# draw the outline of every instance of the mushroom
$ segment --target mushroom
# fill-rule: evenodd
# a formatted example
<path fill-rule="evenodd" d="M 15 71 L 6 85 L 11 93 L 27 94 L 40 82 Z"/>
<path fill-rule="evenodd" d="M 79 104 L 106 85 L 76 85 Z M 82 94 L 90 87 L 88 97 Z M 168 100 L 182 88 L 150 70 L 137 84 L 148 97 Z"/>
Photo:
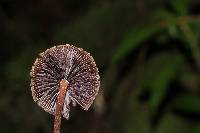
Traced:
<path fill-rule="evenodd" d="M 31 88 L 33 100 L 47 112 L 51 114 L 55 115 L 54 126 L 54 133 L 60 133 L 61 115 L 65 118 L 69 119 L 70 105 L 76 106 L 76 104 L 80 105 L 84 110 L 88 110 L 96 96 L 98 92 L 100 85 L 100 78 L 98 73 L 98 69 L 92 56 L 81 48 L 78 48 L 72 45 L 66 44 L 67 45 L 62 45 L 51 47 L 53 48 L 48 49 L 44 52 L 39 54 L 39 56 L 34 63 L 30 74 L 31 76 Z"/>

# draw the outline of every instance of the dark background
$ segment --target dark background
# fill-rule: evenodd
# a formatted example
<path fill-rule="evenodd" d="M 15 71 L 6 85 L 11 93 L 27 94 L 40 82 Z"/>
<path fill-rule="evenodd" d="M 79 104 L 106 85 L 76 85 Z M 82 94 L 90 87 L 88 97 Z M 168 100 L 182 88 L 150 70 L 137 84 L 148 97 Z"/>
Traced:
<path fill-rule="evenodd" d="M 62 119 L 62 133 L 159 133 L 200 133 L 200 56 L 200 0 L 194 0 L 94 0 L 62 0 L 58 1 L 44 0 L 1 0 L 0 3 L 0 133 L 48 133 L 52 132 L 54 117 L 46 112 L 33 101 L 30 88 L 30 78 L 29 74 L 32 65 L 39 53 L 53 46 L 68 43 L 84 49 L 92 54 L 100 71 L 101 81 L 100 91 L 92 107 L 87 112 L 78 107 L 73 108 L 70 113 L 70 120 Z"/>

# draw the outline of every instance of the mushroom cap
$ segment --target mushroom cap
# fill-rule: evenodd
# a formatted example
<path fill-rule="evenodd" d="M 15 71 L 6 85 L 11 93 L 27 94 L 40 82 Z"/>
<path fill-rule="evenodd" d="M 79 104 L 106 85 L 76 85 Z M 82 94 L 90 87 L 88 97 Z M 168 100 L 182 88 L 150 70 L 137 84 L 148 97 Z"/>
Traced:
<path fill-rule="evenodd" d="M 65 118 L 69 118 L 69 113 L 70 107 L 69 105 L 71 101 L 74 103 L 78 103 L 84 110 L 88 110 L 96 96 L 98 92 L 100 85 L 100 79 L 96 65 L 92 56 L 81 48 L 78 48 L 72 45 L 67 44 L 63 45 L 55 46 L 47 50 L 39 55 L 34 64 L 30 73 L 31 77 L 31 88 L 32 94 L 34 101 L 46 111 L 53 115 L 55 114 L 57 97 L 58 97 L 60 86 L 59 84 L 62 79 L 66 79 L 69 83 L 67 89 L 62 113 Z"/>

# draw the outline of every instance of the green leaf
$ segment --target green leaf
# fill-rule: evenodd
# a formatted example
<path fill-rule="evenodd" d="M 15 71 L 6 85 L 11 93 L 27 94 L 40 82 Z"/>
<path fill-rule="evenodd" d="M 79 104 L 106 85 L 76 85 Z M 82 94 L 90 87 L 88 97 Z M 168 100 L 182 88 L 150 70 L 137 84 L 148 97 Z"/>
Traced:
<path fill-rule="evenodd" d="M 187 94 L 180 94 L 180 96 L 179 94 L 173 102 L 173 108 L 177 109 L 178 110 L 190 113 L 195 113 L 200 114 L 200 98 L 198 97 Z"/>
<path fill-rule="evenodd" d="M 170 2 L 172 6 L 177 13 L 181 15 L 183 15 L 187 14 L 188 10 L 189 0 L 171 0 Z"/>
<path fill-rule="evenodd" d="M 192 53 L 192 55 L 197 66 L 200 71 L 200 52 L 199 48 L 198 44 L 199 46 L 198 38 L 192 29 L 191 30 L 190 24 L 186 23 L 181 25 L 180 24 L 180 28 L 183 34 L 183 38 L 182 39 L 186 41 Z"/>
<path fill-rule="evenodd" d="M 177 21 L 177 16 L 168 11 L 163 9 L 158 9 L 160 10 L 156 10 L 153 14 L 153 18 L 156 20 L 161 22 L 159 23 L 163 23 L 167 29 L 170 36 L 175 37 L 173 38 L 178 37 L 179 33 L 178 34 Z"/>
<path fill-rule="evenodd" d="M 168 26 L 168 31 L 170 36 L 174 38 L 178 38 L 179 36 L 179 34 L 177 26 L 174 24 L 172 24 Z"/>
<path fill-rule="evenodd" d="M 150 89 L 150 93 L 151 95 L 149 103 L 151 108 L 153 112 L 157 111 L 157 109 L 162 101 L 166 94 L 168 89 L 169 89 L 169 85 L 176 75 L 177 77 L 177 73 L 181 67 L 183 61 L 182 56 L 181 56 L 178 54 L 163 53 L 157 55 L 149 61 L 149 62 L 146 66 L 145 75 L 144 75 L 145 77 L 143 85 L 145 88 L 149 88 Z"/>
<path fill-rule="evenodd" d="M 152 15 L 152 19 L 157 20 L 158 20 L 173 21 L 174 21 L 174 20 L 176 16 L 167 10 L 163 9 L 157 9 L 159 10 L 155 10 Z"/>
<path fill-rule="evenodd" d="M 196 126 L 192 132 L 193 133 L 200 133 L 200 125 Z"/>
<path fill-rule="evenodd" d="M 186 121 L 186 120 L 181 117 L 175 115 L 171 113 L 165 113 L 162 119 L 161 119 L 157 129 L 156 128 L 156 133 L 189 133 L 191 128 L 190 123 Z"/>
<path fill-rule="evenodd" d="M 136 48 L 144 41 L 148 39 L 148 38 L 152 36 L 156 33 L 161 30 L 160 26 L 156 25 L 152 26 L 147 26 L 142 28 L 136 29 L 127 34 L 122 41 L 119 47 L 116 51 L 114 55 L 113 54 L 112 62 L 114 63 L 121 59 L 122 58 L 126 55 L 132 50 Z"/>

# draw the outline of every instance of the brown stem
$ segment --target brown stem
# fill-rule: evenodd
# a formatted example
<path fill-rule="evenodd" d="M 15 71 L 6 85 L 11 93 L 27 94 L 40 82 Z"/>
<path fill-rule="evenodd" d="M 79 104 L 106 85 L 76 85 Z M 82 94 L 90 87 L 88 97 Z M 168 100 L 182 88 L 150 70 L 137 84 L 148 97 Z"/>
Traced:
<path fill-rule="evenodd" d="M 55 113 L 54 128 L 54 133 L 60 133 L 61 119 L 61 110 L 62 112 L 65 96 L 66 90 L 67 92 L 68 81 L 64 79 L 63 78 L 60 82 L 60 88 L 59 92 L 60 92 L 57 98 L 56 109 Z"/>

